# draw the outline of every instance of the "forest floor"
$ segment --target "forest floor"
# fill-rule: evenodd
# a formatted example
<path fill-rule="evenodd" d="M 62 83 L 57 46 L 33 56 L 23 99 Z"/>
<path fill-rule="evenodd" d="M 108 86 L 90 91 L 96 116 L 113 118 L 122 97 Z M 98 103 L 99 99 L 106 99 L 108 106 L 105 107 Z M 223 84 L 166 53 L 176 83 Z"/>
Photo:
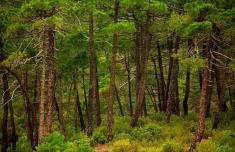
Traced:
<path fill-rule="evenodd" d="M 108 145 L 102 144 L 97 144 L 95 147 L 95 152 L 110 152 L 110 151 L 107 146 Z"/>

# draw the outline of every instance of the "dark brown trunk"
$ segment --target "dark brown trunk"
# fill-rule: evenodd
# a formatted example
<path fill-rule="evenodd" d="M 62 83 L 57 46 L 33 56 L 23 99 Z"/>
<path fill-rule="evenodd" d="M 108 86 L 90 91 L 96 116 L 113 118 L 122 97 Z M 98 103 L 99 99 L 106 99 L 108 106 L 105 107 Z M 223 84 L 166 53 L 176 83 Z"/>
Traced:
<path fill-rule="evenodd" d="M 172 67 L 170 77 L 171 82 L 170 83 L 168 92 L 167 109 L 167 115 L 166 122 L 168 123 L 170 122 L 170 118 L 172 113 L 177 114 L 178 114 L 178 95 L 177 91 L 178 85 L 178 74 L 179 70 L 178 59 L 173 59 L 172 57 Z M 176 36 L 176 39 L 174 53 L 178 53 L 180 41 L 180 37 L 178 36 Z"/>
<path fill-rule="evenodd" d="M 124 116 L 124 114 L 121 102 L 118 92 L 117 86 L 115 84 L 115 92 L 116 98 L 118 102 L 118 104 L 121 116 Z"/>
<path fill-rule="evenodd" d="M 129 115 L 132 116 L 133 114 L 132 98 L 131 87 L 131 77 L 130 64 L 129 53 L 127 56 L 125 53 L 125 65 L 127 72 L 128 86 L 128 90 L 129 104 Z"/>
<path fill-rule="evenodd" d="M 6 72 L 5 75 L 4 73 L 2 77 L 3 87 L 3 105 L 4 105 L 3 109 L 3 113 L 2 128 L 2 142 L 1 151 L 3 152 L 7 152 L 8 144 L 8 106 L 10 101 L 11 103 L 10 98 L 10 94 L 8 84 L 8 75 Z"/>
<path fill-rule="evenodd" d="M 38 120 L 37 115 L 39 106 L 38 105 L 38 88 L 39 90 L 38 83 L 39 83 L 38 78 L 38 66 L 36 66 L 35 69 L 35 73 L 34 86 L 33 99 L 33 103 L 32 105 L 34 110 L 32 111 L 33 131 L 34 135 L 33 150 L 38 144 Z"/>
<path fill-rule="evenodd" d="M 101 120 L 102 122 L 101 117 L 100 107 L 99 92 L 99 86 L 98 81 L 97 66 L 97 61 L 95 62 L 96 64 L 95 63 L 96 71 L 96 125 L 99 126 L 101 125 Z"/>
<path fill-rule="evenodd" d="M 144 94 L 145 90 L 145 86 L 147 74 L 147 66 L 149 53 L 150 47 L 150 41 L 149 26 L 150 18 L 148 10 L 146 13 L 146 21 L 145 21 L 143 29 L 144 29 L 143 44 L 144 44 L 142 49 L 141 52 L 141 60 L 140 71 L 141 75 L 140 76 L 140 80 L 138 86 L 137 100 L 135 112 L 132 118 L 130 126 L 134 127 L 137 125 L 138 119 L 141 113 L 143 104 Z"/>
<path fill-rule="evenodd" d="M 173 34 L 171 35 L 167 38 L 167 42 L 170 59 L 169 60 L 168 75 L 167 83 L 164 95 L 165 97 L 165 103 L 163 103 L 162 108 L 162 110 L 166 112 L 167 111 L 167 107 L 168 103 L 167 104 L 168 98 L 169 90 L 171 79 L 171 75 L 172 71 L 170 70 L 172 70 L 173 62 L 173 58 L 171 57 L 172 53 L 173 45 Z"/>
<path fill-rule="evenodd" d="M 143 104 L 142 109 L 143 107 L 142 111 L 143 109 L 143 113 L 145 117 L 148 115 L 147 110 L 146 97 L 144 92 Z"/>
<path fill-rule="evenodd" d="M 160 74 L 159 84 L 159 88 L 158 86 L 160 92 L 159 97 L 160 101 L 159 99 L 159 104 L 160 106 L 159 107 L 161 112 L 164 108 L 164 110 L 165 112 L 167 103 L 165 95 L 166 87 L 164 77 L 164 75 L 162 61 L 161 49 L 160 46 L 159 41 L 157 41 L 157 53 L 158 53 L 157 57 L 159 66 L 158 65 Z"/>
<path fill-rule="evenodd" d="M 190 67 L 188 64 L 187 69 L 186 76 L 185 89 L 185 93 L 184 97 L 183 102 L 184 115 L 188 115 L 188 101 L 190 90 Z"/>
<path fill-rule="evenodd" d="M 113 130 L 113 105 L 115 90 L 115 78 L 116 60 L 116 56 L 118 49 L 118 35 L 117 33 L 113 33 L 113 42 L 112 55 L 111 62 L 110 79 L 109 93 L 108 110 L 108 114 L 107 131 L 107 140 L 110 141 L 113 139 L 112 128 Z M 114 5 L 114 24 L 118 22 L 119 8 L 119 0 L 115 0 Z"/>
<path fill-rule="evenodd" d="M 152 102 L 153 106 L 155 112 L 158 112 L 157 103 L 154 92 L 152 90 L 152 88 L 151 90 L 148 86 L 147 89 L 147 90 L 150 98 Z"/>

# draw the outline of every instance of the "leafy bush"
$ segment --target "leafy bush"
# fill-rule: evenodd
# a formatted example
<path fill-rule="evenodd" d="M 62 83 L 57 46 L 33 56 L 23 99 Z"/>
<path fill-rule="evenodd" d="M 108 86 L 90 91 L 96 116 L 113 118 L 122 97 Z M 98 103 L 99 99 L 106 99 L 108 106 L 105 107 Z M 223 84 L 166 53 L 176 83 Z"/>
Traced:
<path fill-rule="evenodd" d="M 112 151 L 115 152 L 138 152 L 138 148 L 136 144 L 132 143 L 131 143 L 129 139 L 121 139 L 123 140 L 118 140 L 113 143 L 112 147 Z"/>
<path fill-rule="evenodd" d="M 26 134 L 22 134 L 24 135 L 20 135 L 18 140 L 16 144 L 16 151 L 19 152 L 23 151 L 26 152 L 32 152 L 31 146 L 29 142 Z"/>
<path fill-rule="evenodd" d="M 43 139 L 43 144 L 37 146 L 36 148 L 38 152 L 52 151 L 53 152 L 57 151 L 64 152 L 93 152 L 93 150 L 91 146 L 90 145 L 89 141 L 85 138 L 81 138 L 77 140 L 72 141 L 74 142 L 69 141 L 65 141 L 64 136 L 62 135 L 58 132 L 53 132 L 53 133 L 49 135 Z M 83 136 L 80 134 L 78 135 L 81 137 Z"/>
<path fill-rule="evenodd" d="M 131 129 L 129 124 L 130 120 L 128 117 L 115 117 L 114 120 L 113 131 L 113 135 L 116 136 L 120 134 L 121 133 L 129 133 Z"/>
<path fill-rule="evenodd" d="M 181 144 L 177 142 L 173 141 L 167 141 L 163 144 L 162 149 L 162 151 L 165 152 L 183 152 L 183 148 Z"/>
<path fill-rule="evenodd" d="M 234 148 L 235 150 L 235 133 L 234 131 L 226 130 L 228 131 L 223 131 L 218 133 L 215 135 L 215 139 L 216 143 L 220 146 L 226 146 L 226 145 Z"/>
<path fill-rule="evenodd" d="M 202 140 L 197 146 L 197 147 L 196 151 L 199 152 L 217 152 L 218 146 L 213 142 L 209 140 Z"/>
<path fill-rule="evenodd" d="M 142 128 L 136 128 L 132 129 L 132 132 L 131 130 L 130 134 L 133 139 L 136 139 L 140 141 L 145 140 L 151 141 L 158 140 L 162 137 L 163 137 L 162 134 L 162 129 L 159 125 L 153 124 L 149 124 L 147 125 Z"/>
<path fill-rule="evenodd" d="M 106 136 L 104 135 L 105 134 L 100 131 L 95 131 L 92 136 L 92 137 L 91 141 L 93 145 L 96 144 L 100 143 L 98 144 L 104 144 L 106 141 Z"/>

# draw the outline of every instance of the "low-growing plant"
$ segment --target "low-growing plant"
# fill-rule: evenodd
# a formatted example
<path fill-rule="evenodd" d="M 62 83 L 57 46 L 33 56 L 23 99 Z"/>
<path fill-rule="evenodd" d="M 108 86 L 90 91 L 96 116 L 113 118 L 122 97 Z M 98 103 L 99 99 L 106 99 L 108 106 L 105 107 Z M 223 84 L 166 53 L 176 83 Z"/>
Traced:
<path fill-rule="evenodd" d="M 175 141 L 171 140 L 169 141 L 167 141 L 163 144 L 162 149 L 163 152 L 183 152 L 183 148 L 181 144 Z"/>
<path fill-rule="evenodd" d="M 138 145 L 134 144 L 136 143 L 131 143 L 129 139 L 121 139 L 123 140 L 118 140 L 113 143 L 112 146 L 112 151 L 115 152 L 138 152 Z"/>

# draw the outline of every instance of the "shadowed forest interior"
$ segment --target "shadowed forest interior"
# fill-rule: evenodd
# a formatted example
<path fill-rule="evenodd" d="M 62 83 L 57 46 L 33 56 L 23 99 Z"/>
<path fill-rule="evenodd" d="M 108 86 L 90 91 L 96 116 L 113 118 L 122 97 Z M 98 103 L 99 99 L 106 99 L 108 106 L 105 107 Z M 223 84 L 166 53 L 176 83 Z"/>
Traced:
<path fill-rule="evenodd" d="M 0 152 L 156 152 L 235 152 L 235 0 L 0 0 L 0 92 L 1 96 L 0 109 Z"/>

